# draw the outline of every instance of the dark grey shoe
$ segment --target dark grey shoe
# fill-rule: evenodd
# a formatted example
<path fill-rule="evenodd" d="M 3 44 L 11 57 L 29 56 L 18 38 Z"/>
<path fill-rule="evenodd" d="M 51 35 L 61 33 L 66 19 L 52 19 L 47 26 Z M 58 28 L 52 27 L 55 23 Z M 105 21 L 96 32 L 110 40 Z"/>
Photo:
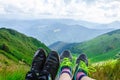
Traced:
<path fill-rule="evenodd" d="M 26 76 L 26 80 L 36 80 L 34 79 L 38 80 L 37 77 L 37 75 L 38 77 L 43 68 L 46 60 L 46 51 L 45 53 L 44 49 L 38 49 L 34 55 L 32 64 L 31 69 L 27 74 Z"/>
<path fill-rule="evenodd" d="M 50 79 L 55 80 L 55 78 L 57 74 L 59 67 L 60 64 L 59 57 L 58 53 L 54 51 L 52 51 L 49 53 L 44 66 L 43 70 L 44 71 L 40 74 L 48 76 L 47 77 L 47 79 L 46 80 L 49 78 L 52 78 Z M 40 79 L 42 80 L 42 78 Z M 45 80 L 44 78 L 43 80 Z M 46 77 L 45 76 L 45 78 L 46 78 Z"/>
<path fill-rule="evenodd" d="M 76 61 L 76 64 L 79 64 L 80 63 L 80 59 L 81 60 L 86 63 L 87 67 L 88 65 L 88 60 L 86 55 L 82 53 L 83 54 L 80 54 Z"/>
<path fill-rule="evenodd" d="M 69 50 L 65 50 L 61 55 L 60 57 L 61 63 L 60 70 L 62 73 L 61 74 L 65 72 L 66 73 L 66 71 L 64 71 L 62 72 L 63 69 L 66 68 L 70 70 L 70 72 L 67 72 L 70 76 L 72 78 L 73 77 L 72 72 L 73 71 L 72 68 L 73 67 L 72 64 L 72 56 L 70 51 Z"/>
<path fill-rule="evenodd" d="M 74 76 L 72 80 L 76 80 L 76 76 L 78 72 L 82 72 L 85 73 L 86 76 L 88 72 L 88 60 L 86 55 L 82 53 L 83 54 L 80 54 L 76 61 L 76 66 L 77 64 L 75 71 Z M 84 67 L 83 65 L 84 63 Z"/>
<path fill-rule="evenodd" d="M 68 59 L 72 60 L 72 56 L 69 50 L 65 50 L 61 55 L 60 58 L 61 62 L 64 58 L 70 58 Z"/>

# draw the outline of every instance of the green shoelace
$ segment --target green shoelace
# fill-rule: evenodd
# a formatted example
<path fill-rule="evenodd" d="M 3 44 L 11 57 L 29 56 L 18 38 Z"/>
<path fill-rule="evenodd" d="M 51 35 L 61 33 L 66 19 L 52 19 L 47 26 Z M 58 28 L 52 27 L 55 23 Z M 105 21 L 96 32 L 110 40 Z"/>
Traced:
<path fill-rule="evenodd" d="M 80 63 L 78 69 L 82 69 L 83 70 L 88 74 L 90 74 L 90 72 L 96 72 L 95 68 L 91 67 L 92 66 L 87 66 L 85 62 L 84 61 L 80 61 Z"/>
<path fill-rule="evenodd" d="M 92 66 L 87 66 L 85 62 L 84 61 L 80 61 L 79 65 L 77 69 L 77 70 L 81 69 L 85 71 L 87 74 L 88 75 L 92 72 L 96 72 L 95 68 L 91 67 Z M 73 74 L 75 72 L 75 68 L 77 65 L 78 64 L 73 64 L 73 62 L 68 58 L 64 58 L 61 63 L 60 68 L 60 69 L 65 66 L 70 67 L 72 69 L 73 67 Z"/>
<path fill-rule="evenodd" d="M 64 58 L 61 63 L 61 67 L 66 66 L 71 68 L 72 67 L 72 63 L 69 58 Z"/>

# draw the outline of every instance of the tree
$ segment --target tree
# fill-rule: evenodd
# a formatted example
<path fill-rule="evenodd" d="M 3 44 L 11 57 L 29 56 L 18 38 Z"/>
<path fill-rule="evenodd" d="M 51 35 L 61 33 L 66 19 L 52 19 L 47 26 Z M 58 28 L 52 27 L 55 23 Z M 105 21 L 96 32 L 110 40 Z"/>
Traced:
<path fill-rule="evenodd" d="M 1 48 L 1 50 L 4 50 L 6 52 L 10 52 L 9 48 L 4 42 Z"/>

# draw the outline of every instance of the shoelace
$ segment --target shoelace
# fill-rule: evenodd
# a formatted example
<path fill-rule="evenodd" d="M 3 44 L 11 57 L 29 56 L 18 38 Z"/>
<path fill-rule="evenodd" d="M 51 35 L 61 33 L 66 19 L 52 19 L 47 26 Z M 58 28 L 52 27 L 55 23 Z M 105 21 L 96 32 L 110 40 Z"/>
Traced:
<path fill-rule="evenodd" d="M 92 72 L 96 72 L 96 69 L 93 67 L 89 66 L 88 67 L 84 61 L 80 61 L 80 64 L 79 69 L 82 69 L 88 73 L 86 74 L 90 74 Z"/>
<path fill-rule="evenodd" d="M 61 63 L 61 67 L 65 66 L 72 67 L 72 63 L 69 58 L 64 58 Z"/>
<path fill-rule="evenodd" d="M 86 72 L 88 73 L 86 74 L 90 74 L 92 72 L 96 72 L 96 69 L 93 67 L 89 66 L 88 67 L 84 61 L 80 61 L 80 65 L 79 63 L 80 66 L 78 66 L 78 69 L 81 69 L 85 71 Z M 69 58 L 65 58 L 62 60 L 61 67 L 65 66 L 72 67 L 73 65 Z M 75 66 L 75 65 L 74 64 L 74 66 Z M 76 64 L 76 66 L 77 66 L 77 65 Z"/>

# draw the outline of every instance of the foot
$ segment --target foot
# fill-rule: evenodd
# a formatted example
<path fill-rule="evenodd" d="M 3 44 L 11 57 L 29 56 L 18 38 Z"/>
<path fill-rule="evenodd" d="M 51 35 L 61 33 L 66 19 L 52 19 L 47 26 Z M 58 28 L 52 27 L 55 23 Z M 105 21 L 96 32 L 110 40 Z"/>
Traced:
<path fill-rule="evenodd" d="M 46 52 L 42 49 L 38 49 L 34 55 L 32 64 L 31 69 L 27 74 L 26 76 L 26 80 L 35 80 L 36 79 L 37 80 L 37 76 L 39 76 L 39 75 L 42 70 L 46 60 Z"/>
<path fill-rule="evenodd" d="M 67 50 L 63 52 L 60 57 L 61 64 L 60 69 L 61 67 L 60 71 L 61 69 L 61 74 L 64 73 L 68 73 L 72 78 L 72 72 L 71 74 L 72 70 L 72 56 L 70 52 L 70 51 Z"/>
<path fill-rule="evenodd" d="M 78 69 L 83 70 L 87 75 L 88 71 L 88 60 L 86 55 L 85 54 L 81 54 L 77 59 L 76 62 Z"/>
<path fill-rule="evenodd" d="M 77 58 L 76 63 L 77 64 L 74 77 L 75 79 L 73 80 L 77 80 L 82 77 L 87 75 L 88 73 L 88 60 L 86 55 L 84 54 L 79 54 L 81 55 Z"/>
<path fill-rule="evenodd" d="M 72 56 L 70 52 L 71 51 L 66 50 L 61 54 L 60 58 L 61 62 L 64 58 L 70 58 L 68 59 L 72 60 Z"/>
<path fill-rule="evenodd" d="M 59 62 L 59 56 L 57 52 L 53 51 L 51 51 L 48 56 L 45 63 L 42 73 L 40 74 L 45 75 L 47 76 L 44 76 L 44 78 L 44 79 L 43 78 L 43 77 L 41 78 L 39 79 L 42 80 L 43 79 L 44 80 L 45 80 L 45 79 L 48 80 L 49 76 L 52 80 L 55 80 L 55 78 L 57 74 L 59 67 L 60 63 Z"/>

